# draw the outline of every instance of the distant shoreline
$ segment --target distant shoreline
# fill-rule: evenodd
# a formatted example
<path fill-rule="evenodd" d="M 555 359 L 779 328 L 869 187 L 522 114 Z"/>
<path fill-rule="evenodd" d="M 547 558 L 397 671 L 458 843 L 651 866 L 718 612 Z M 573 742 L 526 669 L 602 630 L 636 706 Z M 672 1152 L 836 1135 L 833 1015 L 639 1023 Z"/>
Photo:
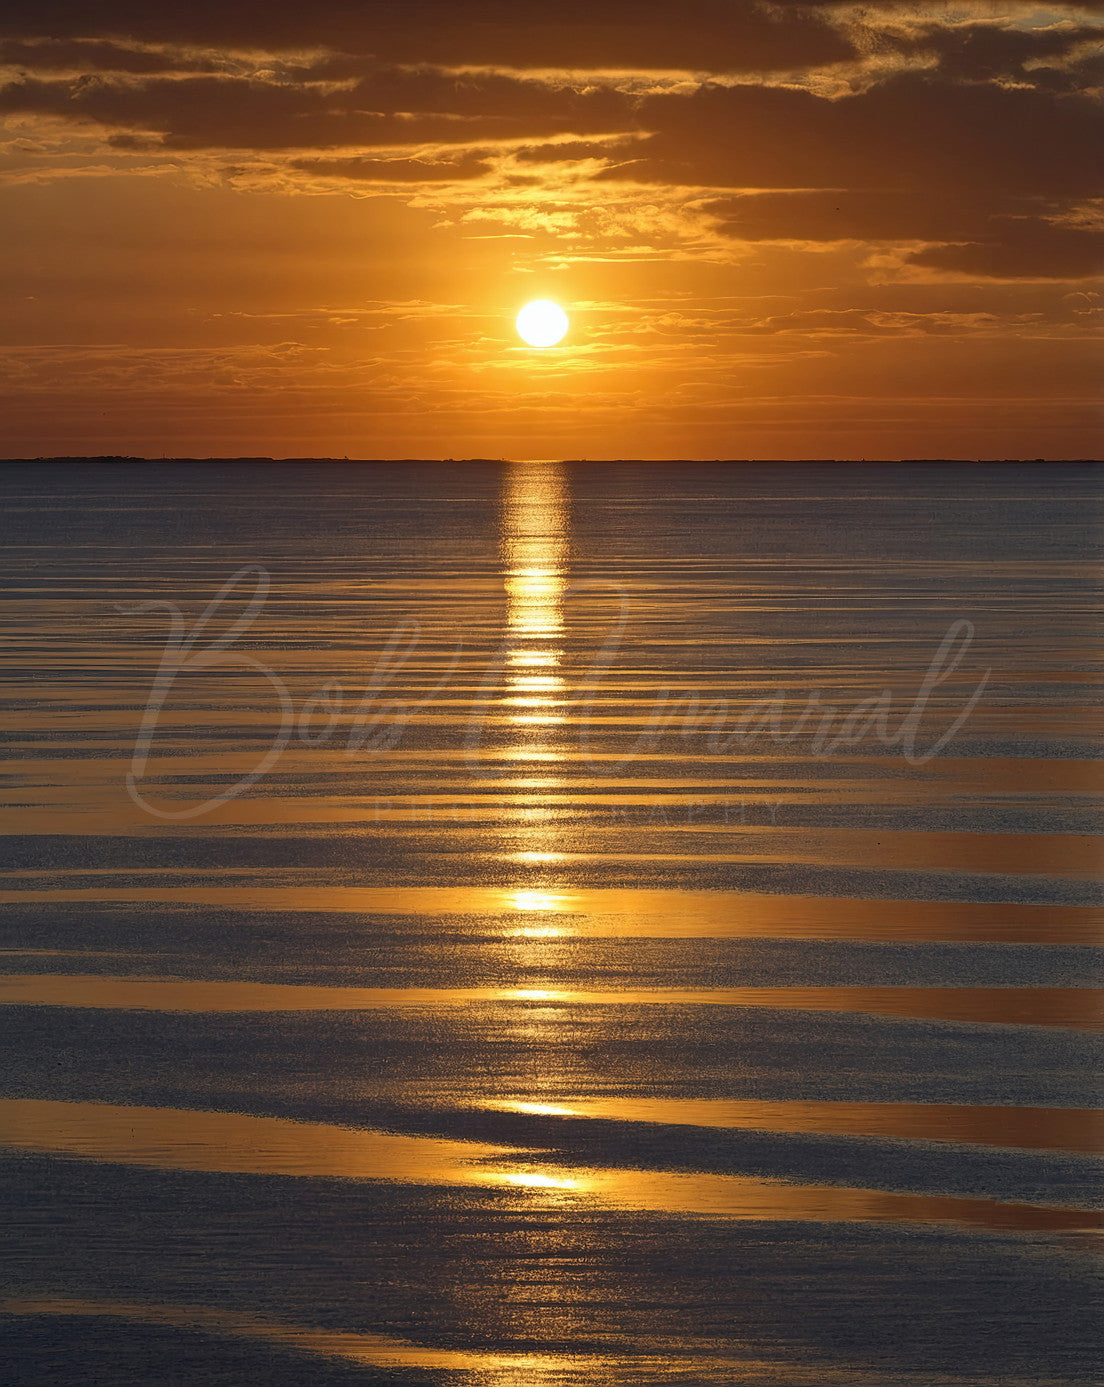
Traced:
<path fill-rule="evenodd" d="M 467 458 L 368 458 L 239 456 L 235 457 L 144 457 L 124 455 L 73 455 L 44 457 L 15 457 L 0 459 L 0 464 L 48 465 L 53 464 L 142 464 L 146 465 L 183 464 L 284 465 L 421 465 L 448 466 L 520 464 L 554 462 L 558 465 L 644 465 L 659 466 L 682 465 L 766 466 L 775 467 L 817 466 L 879 467 L 884 466 L 1095 466 L 1104 463 L 1102 458 L 898 458 L 894 459 L 814 458 L 775 459 L 737 458 L 562 458 L 548 459 L 471 457 Z"/>

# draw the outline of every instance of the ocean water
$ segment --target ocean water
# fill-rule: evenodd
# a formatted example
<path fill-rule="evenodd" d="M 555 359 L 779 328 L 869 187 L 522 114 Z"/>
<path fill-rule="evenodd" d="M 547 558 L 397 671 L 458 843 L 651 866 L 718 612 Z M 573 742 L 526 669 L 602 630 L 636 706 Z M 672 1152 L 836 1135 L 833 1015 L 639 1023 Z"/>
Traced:
<path fill-rule="evenodd" d="M 340 464 L 12 464 L 3 469 L 4 877 L 0 899 L 0 1161 L 9 1229 L 0 1248 L 0 1381 L 16 1384 L 703 1384 L 1042 1387 L 1099 1381 L 1101 804 L 1101 473 L 1076 465 Z"/>

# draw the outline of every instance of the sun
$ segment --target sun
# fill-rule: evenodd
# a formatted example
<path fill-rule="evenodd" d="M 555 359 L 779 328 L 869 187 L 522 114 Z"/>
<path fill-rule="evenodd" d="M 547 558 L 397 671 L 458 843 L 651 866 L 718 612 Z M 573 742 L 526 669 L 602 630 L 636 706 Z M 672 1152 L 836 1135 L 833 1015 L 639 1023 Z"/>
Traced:
<path fill-rule="evenodd" d="M 525 305 L 517 315 L 516 325 L 519 335 L 529 346 L 541 348 L 553 346 L 560 342 L 568 330 L 569 320 L 566 314 L 558 304 L 547 300 L 536 300 Z"/>

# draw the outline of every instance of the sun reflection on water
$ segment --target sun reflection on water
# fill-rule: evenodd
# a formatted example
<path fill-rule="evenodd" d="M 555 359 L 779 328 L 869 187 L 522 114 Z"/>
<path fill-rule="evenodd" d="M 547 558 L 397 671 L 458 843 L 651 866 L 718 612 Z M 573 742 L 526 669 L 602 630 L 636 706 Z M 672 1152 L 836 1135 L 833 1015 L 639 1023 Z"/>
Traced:
<path fill-rule="evenodd" d="M 554 696 L 565 687 L 559 669 L 562 653 L 560 646 L 564 632 L 563 601 L 568 553 L 568 497 L 563 469 L 554 464 L 515 464 L 507 470 L 503 503 L 501 540 L 507 601 L 507 665 L 510 670 L 540 669 L 542 674 L 508 673 L 506 704 L 542 710 L 541 724 L 548 725 L 561 720 L 552 711 L 558 706 Z M 532 723 L 533 714 L 515 719 Z"/>
<path fill-rule="evenodd" d="M 571 1108 L 549 1103 L 505 1100 L 483 1100 L 480 1105 L 492 1111 L 507 1111 L 526 1115 L 547 1116 L 579 1116 L 579 1109 Z"/>
<path fill-rule="evenodd" d="M 582 1181 L 575 1179 L 553 1177 L 535 1172 L 508 1172 L 490 1177 L 494 1183 L 526 1188 L 579 1191 Z"/>
<path fill-rule="evenodd" d="M 564 1026 L 563 991 L 541 988 L 555 958 L 559 964 L 574 932 L 555 919 L 578 909 L 579 894 L 564 888 L 557 869 L 566 859 L 565 824 L 559 798 L 569 786 L 558 764 L 566 714 L 567 682 L 563 667 L 567 634 L 564 604 L 570 547 L 569 504 L 566 470 L 558 463 L 513 464 L 505 475 L 501 517 L 501 548 L 507 604 L 503 701 L 515 743 L 507 752 L 520 773 L 508 779 L 516 835 L 503 857 L 519 874 L 514 888 L 504 892 L 503 905 L 522 916 L 516 928 L 505 930 L 514 960 L 532 984 L 500 994 L 504 1001 L 535 1003 L 526 1019 L 540 1043 L 532 1045 L 534 1059 L 519 1112 L 563 1116 L 563 1110 L 540 1101 L 568 1087 L 568 1075 L 559 1072 L 557 1038 Z M 508 1173 L 507 1183 L 525 1189 L 580 1198 L 587 1187 L 577 1175 L 529 1171 Z M 525 763 L 530 763 L 538 773 L 525 774 Z M 549 807 L 549 795 L 556 796 L 556 807 Z"/>
<path fill-rule="evenodd" d="M 566 895 L 537 890 L 515 890 L 505 893 L 505 901 L 509 908 L 520 911 L 564 912 L 570 909 L 570 898 Z"/>

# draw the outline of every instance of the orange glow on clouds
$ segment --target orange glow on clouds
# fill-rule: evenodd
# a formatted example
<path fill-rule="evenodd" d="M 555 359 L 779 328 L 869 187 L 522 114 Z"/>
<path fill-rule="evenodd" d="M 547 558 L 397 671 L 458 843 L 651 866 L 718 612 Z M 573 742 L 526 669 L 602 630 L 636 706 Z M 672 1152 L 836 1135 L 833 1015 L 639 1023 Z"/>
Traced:
<path fill-rule="evenodd" d="M 456 3 L 416 0 L 381 26 L 363 6 L 137 6 L 106 0 L 93 21 L 42 16 L 30 0 L 14 0 L 0 26 L 12 66 L 0 69 L 0 279 L 7 327 L 0 349 L 0 406 L 8 455 L 503 457 L 1084 457 L 1099 451 L 1098 373 L 1089 350 L 1104 310 L 1095 281 L 1104 253 L 1093 151 L 1104 145 L 1104 117 L 1091 65 L 1103 33 L 1089 3 L 996 13 L 984 0 L 916 15 L 890 0 L 857 13 L 844 3 L 781 7 L 635 4 L 632 24 L 609 23 L 602 11 L 537 5 L 481 23 L 457 22 Z M 535 301 L 571 305 L 571 332 L 563 318 Z"/>

